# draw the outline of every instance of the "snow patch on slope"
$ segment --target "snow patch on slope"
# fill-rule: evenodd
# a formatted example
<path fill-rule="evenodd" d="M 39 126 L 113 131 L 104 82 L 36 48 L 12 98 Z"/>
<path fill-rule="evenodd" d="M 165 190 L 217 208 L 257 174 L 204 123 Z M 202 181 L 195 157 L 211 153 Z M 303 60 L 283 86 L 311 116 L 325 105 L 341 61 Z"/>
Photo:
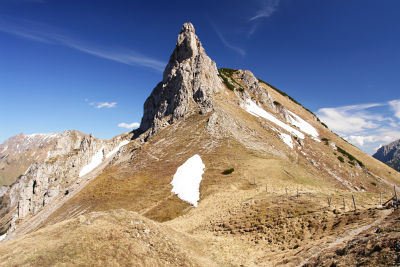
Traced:
<path fill-rule="evenodd" d="M 293 149 L 293 143 L 292 139 L 290 135 L 284 133 L 280 133 L 280 136 L 283 141 L 291 148 Z"/>
<path fill-rule="evenodd" d="M 312 137 L 316 138 L 319 136 L 318 132 L 314 127 L 292 112 L 290 111 L 288 111 L 290 120 L 290 123 L 296 126 L 302 131 L 307 134 L 311 135 Z"/>
<path fill-rule="evenodd" d="M 129 143 L 129 141 L 127 140 L 123 140 L 120 144 L 111 151 L 110 152 L 106 154 L 106 158 L 109 158 L 110 157 L 117 152 L 118 152 L 121 147 Z"/>
<path fill-rule="evenodd" d="M 7 234 L 4 234 L 0 236 L 0 241 L 1 241 L 6 238 Z"/>
<path fill-rule="evenodd" d="M 89 173 L 90 172 L 102 163 L 103 157 L 104 156 L 103 151 L 104 147 L 102 147 L 92 158 L 90 163 L 84 166 L 81 170 L 79 174 L 79 177 L 81 177 Z"/>
<path fill-rule="evenodd" d="M 199 189 L 202 178 L 204 171 L 205 166 L 200 156 L 197 154 L 190 158 L 183 164 L 179 167 L 173 177 L 171 184 L 173 187 L 171 191 L 177 195 L 181 199 L 188 202 L 193 205 L 197 207 L 199 198 Z"/>
<path fill-rule="evenodd" d="M 262 117 L 268 120 L 282 128 L 298 137 L 302 139 L 304 139 L 304 134 L 299 131 L 288 125 L 276 118 L 271 114 L 266 111 L 257 105 L 256 103 L 249 99 L 246 100 L 245 110 L 249 113 L 257 117 Z"/>

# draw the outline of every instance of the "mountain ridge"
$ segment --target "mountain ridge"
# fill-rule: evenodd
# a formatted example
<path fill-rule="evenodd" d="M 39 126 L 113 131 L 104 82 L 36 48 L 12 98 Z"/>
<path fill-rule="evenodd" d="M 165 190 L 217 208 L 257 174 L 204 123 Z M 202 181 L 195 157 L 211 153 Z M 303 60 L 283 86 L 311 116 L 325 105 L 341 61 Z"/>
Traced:
<path fill-rule="evenodd" d="M 195 254 L 195 248 L 187 246 L 188 239 L 178 233 L 170 247 L 186 250 L 194 257 L 216 265 L 296 265 L 309 257 L 309 249 L 328 245 L 333 235 L 345 235 L 346 231 L 369 224 L 384 213 L 375 209 L 381 191 L 384 198 L 391 196 L 394 184 L 399 184 L 400 176 L 382 163 L 349 144 L 321 124 L 315 116 L 292 99 L 259 80 L 248 70 L 217 70 L 215 64 L 205 53 L 191 23 L 185 23 L 178 36 L 178 40 L 162 79 L 145 102 L 142 122 L 139 129 L 108 141 L 96 140 L 92 135 L 78 138 L 70 150 L 66 149 L 50 162 L 38 164 L 0 198 L 0 224 L 2 232 L 7 231 L 6 242 L 0 244 L 0 258 L 16 264 L 36 259 L 57 264 L 65 263 L 60 255 L 54 252 L 65 246 L 69 239 L 64 235 L 53 237 L 54 232 L 66 225 L 73 225 L 74 236 L 88 234 L 95 246 L 103 247 L 110 240 L 127 237 L 124 233 L 139 221 L 157 226 L 149 229 L 150 233 L 166 226 L 191 237 L 193 241 L 203 244 Z M 199 155 L 205 166 L 199 188 L 200 198 L 196 208 L 172 192 L 171 182 L 176 170 L 194 155 Z M 11 242 L 16 245 L 41 233 L 40 250 L 20 259 L 7 245 Z M 145 240 L 154 258 L 163 258 L 164 241 L 150 235 Z M 107 234 L 96 242 L 90 225 L 98 217 L 107 225 L 103 232 Z M 86 175 L 79 177 L 80 170 L 91 163 L 101 151 L 102 161 Z M 125 223 L 114 232 L 109 226 L 114 217 L 122 217 Z M 149 232 L 142 229 L 128 238 L 140 243 Z M 350 211 L 349 202 L 352 197 L 356 199 L 358 212 Z M 130 256 L 139 258 L 146 265 L 145 256 L 133 249 Z M 100 260 L 102 253 L 116 259 L 119 255 L 111 255 L 100 249 L 93 260 Z M 83 258 L 86 250 L 74 250 L 72 257 Z M 58 194 L 50 201 L 49 192 L 58 186 Z M 54 247 L 45 245 L 51 236 Z M 116 153 L 108 159 L 105 155 L 117 149 Z M 20 197 L 14 198 L 10 192 L 19 192 Z M 26 245 L 22 251 L 27 251 L 33 245 Z M 201 265 L 200 261 L 193 261 L 194 266 Z M 331 199 L 333 204 L 326 204 L 326 199 Z M 57 181 L 47 179 L 57 177 Z"/>

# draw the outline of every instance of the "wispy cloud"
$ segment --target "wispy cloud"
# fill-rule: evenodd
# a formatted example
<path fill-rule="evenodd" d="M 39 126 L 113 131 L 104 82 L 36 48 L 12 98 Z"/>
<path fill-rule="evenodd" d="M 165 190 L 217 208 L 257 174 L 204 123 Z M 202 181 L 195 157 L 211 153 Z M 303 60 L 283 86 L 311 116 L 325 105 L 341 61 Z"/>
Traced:
<path fill-rule="evenodd" d="M 265 0 L 263 1 L 257 1 L 258 3 L 258 7 L 256 12 L 248 18 L 248 20 L 251 24 L 250 30 L 248 31 L 247 36 L 249 37 L 255 33 L 262 19 L 268 18 L 274 14 L 277 10 L 280 2 L 280 0 Z"/>
<path fill-rule="evenodd" d="M 136 122 L 131 123 L 127 123 L 123 122 L 124 123 L 119 123 L 118 126 L 119 127 L 128 129 L 132 129 L 140 127 L 140 123 Z"/>
<path fill-rule="evenodd" d="M 15 36 L 33 41 L 49 44 L 56 44 L 71 48 L 82 52 L 88 54 L 114 61 L 133 66 L 143 66 L 162 72 L 166 64 L 167 63 L 142 55 L 135 51 L 122 48 L 106 48 L 93 45 L 78 39 L 74 38 L 60 30 L 45 24 L 42 24 L 34 21 L 12 18 L 14 17 L 5 17 L 0 19 L 0 32 L 11 34 Z"/>
<path fill-rule="evenodd" d="M 280 0 L 266 0 L 259 2 L 261 5 L 260 9 L 251 17 L 250 16 L 249 21 L 252 21 L 257 20 L 263 18 L 267 18 L 271 16 L 277 9 L 278 6 L 280 2 Z"/>
<path fill-rule="evenodd" d="M 89 102 L 89 101 L 86 97 L 85 102 L 86 102 L 91 106 L 93 106 L 98 109 L 107 108 L 114 108 L 117 104 L 117 102 L 94 102 L 96 101 Z"/>
<path fill-rule="evenodd" d="M 345 139 L 358 146 L 365 151 L 372 154 L 377 146 L 382 144 L 386 144 L 400 138 L 400 128 L 398 122 L 400 110 L 400 100 L 393 100 L 382 103 L 374 103 L 353 105 L 330 108 L 322 108 L 318 110 L 317 114 L 321 120 L 329 126 L 329 128 L 341 135 Z"/>
<path fill-rule="evenodd" d="M 99 102 L 101 103 L 97 103 L 96 107 L 97 109 L 106 108 L 111 108 L 115 107 L 117 103 L 115 102 Z"/>
<path fill-rule="evenodd" d="M 230 49 L 241 55 L 241 56 L 245 56 L 246 54 L 245 50 L 242 49 L 238 47 L 233 45 L 227 41 L 217 27 L 212 23 L 211 24 L 214 30 L 217 34 L 219 38 L 224 45 L 225 46 Z"/>

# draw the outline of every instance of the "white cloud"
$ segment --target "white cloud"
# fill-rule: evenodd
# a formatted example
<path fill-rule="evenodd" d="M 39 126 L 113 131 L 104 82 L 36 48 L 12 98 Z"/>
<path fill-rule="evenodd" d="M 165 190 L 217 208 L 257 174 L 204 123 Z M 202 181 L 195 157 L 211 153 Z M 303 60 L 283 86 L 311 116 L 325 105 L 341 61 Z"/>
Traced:
<path fill-rule="evenodd" d="M 383 103 L 376 103 L 353 105 L 331 108 L 322 108 L 317 111 L 317 114 L 321 120 L 328 125 L 330 129 L 342 136 L 345 139 L 351 143 L 358 146 L 366 152 L 372 154 L 376 151 L 377 146 L 382 144 L 387 144 L 395 140 L 400 138 L 400 130 L 397 118 L 400 116 L 400 100 L 394 100 Z"/>
<path fill-rule="evenodd" d="M 88 54 L 114 61 L 133 66 L 144 66 L 162 72 L 166 64 L 166 63 L 155 59 L 144 56 L 134 51 L 120 48 L 109 48 L 99 47 L 73 38 L 60 30 L 45 24 L 35 22 L 35 21 L 26 20 L 3 16 L 0 20 L 0 32 L 8 33 L 9 34 L 34 41 L 51 44 L 56 44 L 71 48 L 82 52 Z"/>
<path fill-rule="evenodd" d="M 88 103 L 91 106 L 93 106 L 97 108 L 97 109 L 106 108 L 114 108 L 117 104 L 117 102 L 89 102 L 89 101 L 86 97 L 84 101 Z"/>
<path fill-rule="evenodd" d="M 120 123 L 119 122 L 118 127 L 129 129 L 137 128 L 140 127 L 140 123 L 136 122 L 130 123 L 126 123 L 122 122 L 124 123 Z"/>
<path fill-rule="evenodd" d="M 246 52 L 242 49 L 233 45 L 226 41 L 226 39 L 224 37 L 214 24 L 211 23 L 212 26 L 215 31 L 223 44 L 228 48 L 234 51 L 242 56 L 245 56 L 246 54 Z"/>
<path fill-rule="evenodd" d="M 343 139 L 345 139 L 351 143 L 356 144 L 361 146 L 361 147 L 368 143 L 372 143 L 381 142 L 387 143 L 391 142 L 396 139 L 400 138 L 400 132 L 387 132 L 385 133 L 381 133 L 381 135 L 375 135 L 367 136 L 355 135 L 347 136 Z"/>
<path fill-rule="evenodd" d="M 117 103 L 115 102 L 100 102 L 96 104 L 96 108 L 100 109 L 103 108 L 111 108 L 115 107 Z"/>
<path fill-rule="evenodd" d="M 331 129 L 340 133 L 352 133 L 362 131 L 368 129 L 376 128 L 380 125 L 374 122 L 377 117 L 372 116 L 362 111 L 370 108 L 379 106 L 382 104 L 376 103 L 373 104 L 367 104 L 347 106 L 332 108 L 323 108 L 319 109 L 317 113 L 321 120 L 327 124 Z"/>
<path fill-rule="evenodd" d="M 393 100 L 389 102 L 390 107 L 391 105 L 392 110 L 394 110 L 395 114 L 396 117 L 400 119 L 400 100 Z"/>

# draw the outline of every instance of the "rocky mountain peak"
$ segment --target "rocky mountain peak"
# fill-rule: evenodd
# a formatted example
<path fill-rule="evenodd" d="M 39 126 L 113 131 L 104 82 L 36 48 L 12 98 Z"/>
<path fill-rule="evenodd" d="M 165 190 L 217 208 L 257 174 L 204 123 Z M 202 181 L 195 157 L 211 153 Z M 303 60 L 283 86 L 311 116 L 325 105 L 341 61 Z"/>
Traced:
<path fill-rule="evenodd" d="M 375 158 L 385 163 L 395 169 L 399 171 L 400 171 L 400 139 L 397 140 L 387 145 L 381 146 L 373 156 Z"/>
<path fill-rule="evenodd" d="M 224 88 L 218 75 L 218 71 L 215 62 L 208 57 L 198 37 L 192 24 L 188 22 L 183 24 L 181 31 L 178 36 L 176 46 L 164 71 L 163 77 L 163 81 L 156 86 L 144 104 L 144 114 L 141 122 L 140 131 L 144 132 L 150 129 L 150 134 L 154 133 L 158 130 L 174 122 L 192 112 L 208 113 L 213 110 L 213 101 L 211 95 L 220 91 Z"/>

